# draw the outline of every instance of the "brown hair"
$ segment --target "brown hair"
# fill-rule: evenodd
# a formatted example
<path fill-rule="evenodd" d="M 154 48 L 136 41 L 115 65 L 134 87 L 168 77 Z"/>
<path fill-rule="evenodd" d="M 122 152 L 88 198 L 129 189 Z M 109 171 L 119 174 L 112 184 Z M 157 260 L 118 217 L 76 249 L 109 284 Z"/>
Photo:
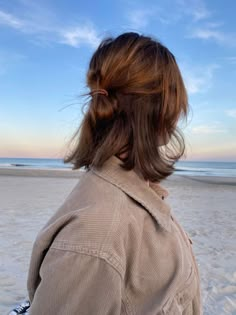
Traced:
<path fill-rule="evenodd" d="M 77 138 L 77 144 L 68 157 L 64 158 L 64 163 L 72 162 L 74 170 L 83 166 L 88 170 L 90 165 L 101 167 L 106 160 L 113 155 L 117 155 L 124 151 L 128 151 L 128 155 L 120 166 L 127 170 L 135 169 L 147 180 L 159 182 L 174 172 L 174 163 L 184 154 L 185 145 L 183 136 L 176 126 L 179 116 L 187 117 L 188 107 L 187 93 L 178 67 L 174 56 L 165 46 L 153 38 L 129 32 L 114 38 L 108 38 L 103 40 L 91 58 L 87 75 L 87 84 L 90 89 L 88 107 L 80 127 L 76 131 L 71 140 Z M 104 89 L 109 93 L 93 93 L 94 89 Z M 161 139 L 168 139 L 166 144 L 161 143 Z"/>

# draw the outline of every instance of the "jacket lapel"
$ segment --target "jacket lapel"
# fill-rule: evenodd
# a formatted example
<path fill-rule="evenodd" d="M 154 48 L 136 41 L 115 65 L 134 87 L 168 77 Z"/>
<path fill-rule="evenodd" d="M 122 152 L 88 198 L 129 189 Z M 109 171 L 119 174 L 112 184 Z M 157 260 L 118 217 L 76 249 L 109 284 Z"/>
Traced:
<path fill-rule="evenodd" d="M 97 168 L 93 166 L 90 166 L 90 170 L 99 176 L 117 187 L 139 203 L 152 215 L 159 225 L 169 232 L 171 231 L 171 207 L 161 198 L 168 196 L 168 191 L 163 187 L 159 184 L 154 183 L 150 183 L 150 188 L 148 182 L 139 176 L 134 170 L 128 171 L 121 168 L 120 165 L 123 162 L 116 157 L 117 156 L 113 156 L 105 162 L 101 168 Z"/>

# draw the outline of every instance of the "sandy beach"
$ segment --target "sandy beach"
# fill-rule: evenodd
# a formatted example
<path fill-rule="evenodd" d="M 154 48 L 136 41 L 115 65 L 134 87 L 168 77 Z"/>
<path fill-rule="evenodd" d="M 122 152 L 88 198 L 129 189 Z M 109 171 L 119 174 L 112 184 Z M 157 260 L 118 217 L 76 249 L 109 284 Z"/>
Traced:
<path fill-rule="evenodd" d="M 174 213 L 193 241 L 193 247 L 199 266 L 202 283 L 202 292 L 204 308 L 204 315 L 219 315 L 236 314 L 236 231 L 235 227 L 236 221 L 236 178 L 221 177 L 173 175 L 161 183 L 170 193 L 166 200 L 171 206 Z M 64 170 L 5 169 L 0 169 L 0 209 L 1 213 L 0 230 L 1 245 L 0 250 L 0 314 L 6 314 L 14 305 L 27 297 L 26 282 L 28 268 L 32 245 L 38 231 L 61 204 L 76 184 L 82 172 L 78 171 Z"/>

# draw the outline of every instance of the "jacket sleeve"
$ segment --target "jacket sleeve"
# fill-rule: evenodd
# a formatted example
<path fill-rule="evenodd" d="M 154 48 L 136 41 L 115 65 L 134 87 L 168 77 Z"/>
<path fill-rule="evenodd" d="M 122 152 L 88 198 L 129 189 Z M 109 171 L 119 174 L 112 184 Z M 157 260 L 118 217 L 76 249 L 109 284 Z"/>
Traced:
<path fill-rule="evenodd" d="M 121 277 L 117 270 L 101 258 L 76 252 L 65 250 L 50 248 L 46 255 L 40 268 L 40 280 L 31 303 L 30 312 L 31 315 L 51 315 L 55 314 L 60 315 L 120 315 L 121 311 L 121 294 L 122 286 Z"/>

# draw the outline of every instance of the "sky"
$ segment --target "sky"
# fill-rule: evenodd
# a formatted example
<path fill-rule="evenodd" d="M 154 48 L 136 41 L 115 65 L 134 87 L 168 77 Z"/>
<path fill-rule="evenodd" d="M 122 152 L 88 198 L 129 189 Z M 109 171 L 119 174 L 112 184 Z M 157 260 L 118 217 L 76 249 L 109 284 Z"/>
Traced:
<path fill-rule="evenodd" d="M 114 1 L 102 0 L 98 2 L 91 1 L 61 0 L 0 0 L 0 157 L 20 157 L 63 158 L 68 148 L 68 143 L 83 118 L 82 107 L 84 99 L 79 96 L 86 91 L 86 72 L 90 58 L 102 39 L 109 36 L 115 37 L 124 32 L 132 31 L 157 38 L 174 54 L 183 76 L 189 97 L 190 113 L 187 122 L 179 125 L 185 137 L 186 145 L 185 160 L 205 161 L 236 161 L 236 23 L 235 18 L 236 4 L 234 0 L 223 1 L 217 0 L 157 0 L 153 1 L 125 0 Z"/>

